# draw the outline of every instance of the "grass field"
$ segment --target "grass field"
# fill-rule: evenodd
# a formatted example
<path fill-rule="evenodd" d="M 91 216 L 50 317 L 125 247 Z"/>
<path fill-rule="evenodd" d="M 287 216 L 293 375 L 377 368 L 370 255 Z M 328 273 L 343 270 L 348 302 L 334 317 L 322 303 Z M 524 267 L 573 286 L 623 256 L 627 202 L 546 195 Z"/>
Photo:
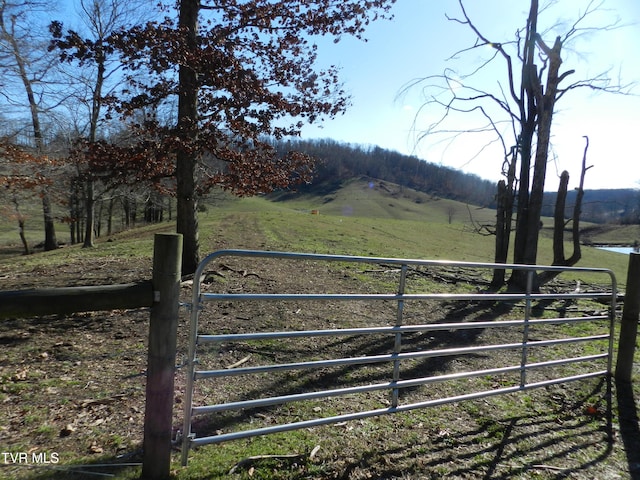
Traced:
<path fill-rule="evenodd" d="M 177 452 L 173 475 L 176 480 L 260 478 L 264 479 L 465 478 L 532 478 L 545 479 L 640 478 L 638 428 L 625 431 L 634 420 L 620 416 L 635 413 L 635 405 L 623 411 L 614 400 L 614 442 L 607 442 L 605 415 L 585 415 L 586 405 L 602 406 L 605 390 L 603 382 L 591 381 L 527 393 L 450 405 L 331 427 L 322 427 L 202 448 L 192 452 L 189 469 L 179 467 Z M 0 326 L 0 418 L 0 447 L 8 452 L 56 450 L 62 456 L 57 470 L 0 467 L 0 478 L 63 479 L 93 478 L 97 473 L 127 480 L 139 476 L 138 467 L 115 469 L 95 465 L 139 461 L 144 402 L 145 345 L 148 314 L 143 310 L 72 315 L 54 319 L 11 319 Z M 491 262 L 494 237 L 479 235 L 473 225 L 492 222 L 493 212 L 398 189 L 392 185 L 356 180 L 339 190 L 289 199 L 274 198 L 219 199 L 199 215 L 202 253 L 231 248 Z M 153 233 L 174 230 L 169 222 L 122 232 L 99 240 L 94 250 L 70 246 L 55 251 L 26 256 L 5 256 L 0 262 L 0 289 L 130 282 L 150 277 Z M 226 289 L 268 286 L 297 280 L 288 273 L 248 264 L 252 276 L 226 274 L 221 282 Z M 385 279 L 350 270 L 330 269 L 313 278 L 317 283 L 337 288 L 357 282 L 367 291 L 384 286 Z M 582 266 L 612 268 L 624 289 L 627 256 L 584 247 Z M 263 319 L 267 323 L 296 316 L 276 305 L 275 313 L 231 312 L 207 320 L 212 328 L 230 328 L 243 317 Z M 550 262 L 550 238 L 541 239 L 540 263 Z M 321 314 L 333 319 L 350 315 L 335 306 Z M 600 238 L 622 238 L 634 232 L 600 231 Z M 263 344 L 254 356 L 277 352 L 281 345 Z M 244 356 L 242 348 L 219 357 L 230 363 Z M 615 391 L 619 399 L 640 397 L 637 384 L 632 392 Z M 262 457 L 229 474 L 233 466 L 252 456 Z M 329 414 L 341 405 L 309 405 Z M 82 474 L 70 472 L 72 465 L 87 465 Z M 178 393 L 185 382 L 179 370 L 176 379 Z M 176 402 L 175 417 L 178 426 L 181 405 Z M 584 284 L 599 281 L 590 277 L 579 277 Z M 458 288 L 476 288 L 462 281 Z M 182 332 L 180 354 L 184 352 L 184 336 Z M 490 384 L 497 379 L 479 379 Z M 67 424 L 73 427 L 63 436 Z"/>
<path fill-rule="evenodd" d="M 203 254 L 216 248 L 216 242 L 226 236 L 242 244 L 242 231 L 235 235 L 228 230 L 245 223 L 234 221 L 242 217 L 264 235 L 264 249 L 272 249 L 382 256 L 463 260 L 492 262 L 495 237 L 476 233 L 477 226 L 495 223 L 495 212 L 446 199 L 442 199 L 384 182 L 360 178 L 346 183 L 336 190 L 320 193 L 293 196 L 285 195 L 237 199 L 222 195 L 207 203 L 200 217 Z M 640 226 L 600 226 L 584 225 L 589 242 L 599 244 L 630 244 L 640 236 Z M 626 274 L 626 256 L 583 246 L 581 266 L 611 268 L 623 284 Z M 5 217 L 0 217 L 0 258 L 19 256 L 21 250 L 15 222 Z M 152 232 L 162 229 L 171 230 L 171 224 L 143 227 L 113 235 L 112 239 L 126 239 L 133 256 L 139 247 L 144 251 L 151 243 Z M 32 245 L 43 241 L 38 202 L 23 207 L 28 214 L 26 235 Z M 550 219 L 544 219 L 538 263 L 548 264 L 552 261 Z M 117 254 L 119 246 L 102 244 L 107 238 L 99 239 L 100 247 L 90 254 L 99 256 L 106 252 Z M 68 225 L 58 224 L 58 240 L 68 244 Z M 47 261 L 41 255 L 28 259 L 11 259 L 19 263 Z M 43 256 L 55 262 L 56 253 Z M 571 245 L 567 242 L 566 249 L 569 253 Z M 67 253 L 63 253 L 57 258 L 64 258 Z"/>

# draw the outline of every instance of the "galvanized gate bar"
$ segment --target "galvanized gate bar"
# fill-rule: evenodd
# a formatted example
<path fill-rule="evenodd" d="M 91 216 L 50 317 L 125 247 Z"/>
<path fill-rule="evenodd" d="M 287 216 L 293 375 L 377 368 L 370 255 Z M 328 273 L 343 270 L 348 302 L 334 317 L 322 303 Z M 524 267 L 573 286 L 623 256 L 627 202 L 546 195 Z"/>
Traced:
<path fill-rule="evenodd" d="M 221 293 L 217 294 L 204 293 L 200 294 L 200 301 L 239 301 L 243 300 L 260 301 L 314 301 L 323 300 L 346 301 L 403 301 L 416 300 L 459 301 L 463 300 L 476 301 L 495 301 L 516 302 L 524 299 L 523 294 L 492 294 L 488 293 L 478 294 L 361 294 L 247 294 Z M 577 293 L 555 294 L 533 294 L 529 294 L 530 300 L 553 300 L 590 298 L 611 299 L 611 293 Z"/>
<path fill-rule="evenodd" d="M 436 406 L 468 400 L 484 398 L 492 396 L 529 390 L 554 385 L 604 376 L 608 374 L 608 370 L 603 370 L 584 374 L 533 383 L 522 386 L 506 387 L 451 397 L 420 402 L 399 406 L 316 419 L 285 424 L 257 429 L 236 432 L 201 438 L 192 438 L 190 442 L 191 446 L 200 446 L 262 435 L 285 432 L 305 428 L 310 428 L 314 427 L 396 413 L 407 412 L 412 410 Z"/>
<path fill-rule="evenodd" d="M 192 408 L 192 415 L 194 416 L 211 413 L 218 413 L 224 411 L 262 407 L 307 400 L 383 390 L 408 388 L 459 379 L 490 375 L 496 375 L 520 371 L 521 365 L 456 373 L 427 377 L 351 387 L 310 392 L 301 394 L 287 395 L 213 405 L 201 406 Z M 527 365 L 527 369 L 531 370 L 541 368 L 572 363 L 591 362 L 606 358 L 607 354 L 592 355 L 531 364 Z"/>
<path fill-rule="evenodd" d="M 293 363 L 288 363 L 230 369 L 210 370 L 194 370 L 194 379 L 215 378 L 274 372 L 352 365 L 358 365 L 388 362 L 397 362 L 403 360 L 418 359 L 481 353 L 490 351 L 516 349 L 523 349 L 524 343 L 513 343 L 509 344 L 487 345 L 472 347 L 465 347 L 402 353 L 394 353 L 382 355 L 354 357 Z M 574 338 L 526 342 L 528 348 L 534 347 L 549 346 L 609 339 L 609 334 Z"/>
<path fill-rule="evenodd" d="M 182 463 L 187 464 L 189 447 L 376 416 L 519 391 L 610 374 L 613 348 L 613 329 L 617 291 L 616 278 L 610 270 L 601 268 L 543 266 L 352 256 L 242 250 L 222 250 L 209 255 L 201 262 L 194 276 L 192 297 L 183 434 Z M 201 283 L 207 266 L 221 257 L 244 257 L 302 261 L 399 265 L 400 280 L 395 294 L 378 293 L 372 294 L 315 293 L 311 294 L 287 293 L 270 294 L 230 293 L 201 293 Z M 279 331 L 204 335 L 198 334 L 198 319 L 204 302 L 237 301 L 392 301 L 397 302 L 395 325 L 386 327 L 371 327 L 294 331 Z M 198 370 L 197 347 L 202 344 L 267 339 L 283 339 L 374 334 L 379 335 L 393 335 L 393 347 L 388 354 L 251 366 L 231 369 Z M 305 370 L 337 366 L 370 364 L 392 362 L 393 368 L 388 382 L 244 400 L 214 405 L 193 406 L 193 391 L 196 380 L 292 370 Z M 252 408 L 388 389 L 391 394 L 391 407 L 364 411 L 200 438 L 191 432 L 192 418 L 197 415 Z M 454 267 L 478 269 L 508 269 L 528 272 L 528 289 L 522 294 L 481 293 L 465 294 L 429 292 L 405 294 L 405 284 L 411 267 Z M 524 318 L 519 320 L 402 325 L 406 302 L 423 300 L 441 301 L 507 302 L 525 302 Z M 507 349 L 521 351 L 520 364 L 487 369 L 400 380 L 400 365 L 402 361 L 486 352 Z M 433 331 L 517 327 L 522 328 L 522 338 L 520 342 L 406 352 L 401 351 L 403 334 Z M 506 373 L 520 374 L 516 385 L 451 397 L 433 399 L 400 406 L 398 393 L 401 389 L 439 382 Z M 535 271 L 573 272 L 591 272 L 602 273 L 610 278 L 611 291 L 562 293 L 558 294 L 536 293 L 532 292 L 532 278 Z M 531 316 L 532 301 L 545 300 L 570 300 L 583 298 L 608 300 L 608 314 L 566 318 L 536 319 Z M 529 329 L 536 325 L 554 325 L 609 320 L 609 334 L 531 341 L 528 337 Z M 598 342 L 609 341 L 604 353 L 528 363 L 529 349 L 574 343 Z M 577 363 L 590 364 L 597 360 L 607 360 L 607 369 L 535 382 L 527 382 L 527 371 Z"/>
<path fill-rule="evenodd" d="M 348 336 L 370 334 L 421 332 L 467 329 L 499 328 L 521 326 L 525 324 L 525 320 L 514 320 L 510 321 L 441 323 L 435 324 L 397 326 L 385 327 L 354 328 L 318 330 L 263 332 L 242 334 L 197 335 L 197 344 L 233 341 L 286 338 L 297 338 L 321 336 Z M 596 320 L 609 320 L 609 315 L 594 315 L 592 316 L 529 320 L 529 325 L 548 324 L 560 324 L 586 322 Z"/>

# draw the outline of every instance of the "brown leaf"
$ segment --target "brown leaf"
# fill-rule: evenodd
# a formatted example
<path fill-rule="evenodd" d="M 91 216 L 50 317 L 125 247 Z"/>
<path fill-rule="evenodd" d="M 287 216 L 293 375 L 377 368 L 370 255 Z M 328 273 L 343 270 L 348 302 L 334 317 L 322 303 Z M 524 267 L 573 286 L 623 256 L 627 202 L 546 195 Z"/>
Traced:
<path fill-rule="evenodd" d="M 89 453 L 95 454 L 99 454 L 104 452 L 103 448 L 98 445 L 97 444 L 96 442 L 92 442 L 92 443 L 89 447 Z"/>
<path fill-rule="evenodd" d="M 74 431 L 75 433 L 75 428 L 73 425 L 69 424 L 62 429 L 61 429 L 60 433 L 60 437 L 66 437 L 70 436 Z"/>

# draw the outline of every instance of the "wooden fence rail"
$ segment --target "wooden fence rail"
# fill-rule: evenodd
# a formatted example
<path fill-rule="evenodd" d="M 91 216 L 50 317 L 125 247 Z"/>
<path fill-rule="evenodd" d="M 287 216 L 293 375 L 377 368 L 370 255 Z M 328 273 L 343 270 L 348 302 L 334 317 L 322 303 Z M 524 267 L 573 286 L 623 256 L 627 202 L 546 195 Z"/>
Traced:
<path fill-rule="evenodd" d="M 13 318 L 24 318 L 47 315 L 80 313 L 80 312 L 149 307 L 153 306 L 153 288 L 151 280 L 137 283 L 100 286 L 86 286 L 8 291 L 0 291 L 0 319 Z"/>
<path fill-rule="evenodd" d="M 38 289 L 11 291 L 0 291 L 0 320 L 8 318 L 24 318 L 47 315 L 68 314 L 81 312 L 150 307 L 149 336 L 144 434 L 143 478 L 154 480 L 167 479 L 170 473 L 173 398 L 181 269 L 182 235 L 174 234 L 156 234 L 154 240 L 153 275 L 151 280 L 131 284 Z"/>

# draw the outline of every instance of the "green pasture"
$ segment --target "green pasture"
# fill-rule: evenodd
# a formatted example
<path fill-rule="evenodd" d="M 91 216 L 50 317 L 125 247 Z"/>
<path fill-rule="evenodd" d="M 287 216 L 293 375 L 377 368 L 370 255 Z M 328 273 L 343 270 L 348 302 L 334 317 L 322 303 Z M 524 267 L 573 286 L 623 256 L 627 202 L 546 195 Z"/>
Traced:
<path fill-rule="evenodd" d="M 293 196 L 263 196 L 239 199 L 224 196 L 207 202 L 200 213 L 201 254 L 221 249 L 255 249 L 374 256 L 489 262 L 493 259 L 494 237 L 478 233 L 478 226 L 493 223 L 495 213 L 487 209 L 479 209 L 457 202 L 435 198 L 393 185 L 354 180 L 336 191 Z M 337 457 L 342 453 L 354 455 L 347 437 L 366 446 L 368 442 L 390 442 L 390 445 L 412 445 L 412 423 L 417 421 L 445 444 L 456 440 L 447 436 L 447 423 L 429 411 L 419 411 L 409 416 L 404 414 L 383 420 L 372 419 L 356 423 L 349 435 L 331 435 L 331 429 L 347 427 L 323 427 L 314 431 L 305 430 L 223 444 L 215 447 L 196 450 L 191 455 L 188 469 L 179 468 L 176 455 L 173 476 L 176 480 L 227 478 L 323 478 L 325 465 L 309 460 L 311 452 L 321 437 L 323 454 Z M 0 220 L 0 246 L 6 250 L 0 262 L 11 271 L 26 271 L 40 267 L 53 268 L 71 263 L 80 258 L 92 257 L 105 263 L 112 259 L 151 259 L 154 233 L 174 231 L 174 224 L 169 222 L 144 226 L 98 239 L 95 248 L 89 249 L 68 245 L 55 251 L 24 256 L 19 254 L 19 239 L 9 219 Z M 511 397 L 499 398 L 491 403 L 463 403 L 459 411 L 487 427 L 472 441 L 479 444 L 494 435 L 500 435 L 507 426 L 496 423 L 492 405 L 498 405 L 505 415 L 538 421 L 535 405 L 527 403 L 528 395 L 522 395 L 518 401 Z M 626 280 L 627 256 L 583 246 L 580 266 L 608 268 L 615 272 L 622 289 Z M 300 452 L 301 458 L 293 468 L 283 458 L 262 461 L 258 469 L 229 474 L 229 468 L 240 459 L 275 452 Z M 635 227 L 597 229 L 598 242 L 618 243 L 636 234 Z M 546 227 L 540 241 L 539 264 L 551 263 L 551 238 Z M 52 471 L 42 472 L 34 478 L 80 478 L 75 475 Z M 35 225 L 35 212 L 29 223 L 28 238 L 33 243 L 42 233 Z M 115 474 L 120 479 L 137 479 L 141 471 L 135 467 Z M 580 275 L 577 279 L 587 283 L 604 283 L 607 279 L 601 275 Z M 63 463 L 75 464 L 92 463 L 92 458 L 64 458 Z M 385 462 L 372 446 L 371 462 Z M 478 466 L 487 461 L 482 450 L 478 450 Z M 398 439 L 388 437 L 390 429 L 396 434 L 403 433 Z M 453 407 L 444 406 L 442 418 Z M 559 420 L 553 418 L 548 421 L 553 427 Z M 61 225 L 61 237 L 69 234 Z M 587 399 L 592 392 L 585 390 L 584 395 Z M 411 455 L 420 455 L 426 452 L 414 451 Z M 486 379 L 490 389 L 494 380 Z M 551 225 L 550 219 L 545 219 L 545 225 Z M 572 246 L 567 241 L 567 253 Z M 553 478 L 551 474 L 538 478 Z"/>
<path fill-rule="evenodd" d="M 494 236 L 477 232 L 479 226 L 492 224 L 495 220 L 495 211 L 432 196 L 384 182 L 354 179 L 335 191 L 307 194 L 262 196 L 240 199 L 221 194 L 204 202 L 199 217 L 202 254 L 222 248 L 239 248 L 375 256 L 489 262 L 493 260 Z M 67 246 L 54 252 L 39 253 L 26 257 L 21 254 L 16 223 L 2 216 L 0 220 L 0 261 L 15 264 L 16 268 L 43 263 L 51 265 L 68 263 L 78 256 L 98 256 L 150 257 L 154 232 L 174 231 L 174 223 L 147 225 L 99 238 L 94 249 L 82 249 L 78 246 Z M 583 245 L 580 266 L 612 269 L 622 287 L 626 280 L 627 256 Z M 605 227 L 586 225 L 591 240 L 600 243 L 630 243 L 640 236 L 640 226 L 623 226 Z M 551 219 L 545 219 L 540 242 L 538 264 L 550 264 L 552 260 Z M 31 244 L 40 243 L 43 239 L 40 221 L 36 219 L 37 205 L 30 205 L 27 237 Z M 58 224 L 58 239 L 68 243 L 68 229 L 65 224 Z M 602 282 L 602 276 L 587 275 L 579 279 L 585 282 Z M 565 249 L 569 257 L 572 246 L 568 240 Z"/>

